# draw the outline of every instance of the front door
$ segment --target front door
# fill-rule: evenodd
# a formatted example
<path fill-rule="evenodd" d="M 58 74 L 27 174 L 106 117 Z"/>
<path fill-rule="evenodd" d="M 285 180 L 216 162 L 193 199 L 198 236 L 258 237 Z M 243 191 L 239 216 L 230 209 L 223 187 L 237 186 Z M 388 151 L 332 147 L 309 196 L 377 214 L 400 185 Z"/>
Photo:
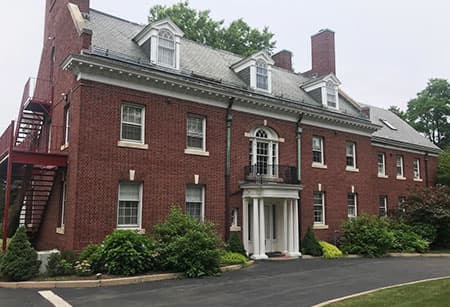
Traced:
<path fill-rule="evenodd" d="M 266 205 L 264 206 L 265 212 L 264 211 L 265 223 L 265 246 L 266 252 L 273 252 L 274 250 L 274 244 L 276 239 L 275 222 L 275 217 L 276 219 L 275 212 L 275 205 L 271 204 L 273 205 Z"/>

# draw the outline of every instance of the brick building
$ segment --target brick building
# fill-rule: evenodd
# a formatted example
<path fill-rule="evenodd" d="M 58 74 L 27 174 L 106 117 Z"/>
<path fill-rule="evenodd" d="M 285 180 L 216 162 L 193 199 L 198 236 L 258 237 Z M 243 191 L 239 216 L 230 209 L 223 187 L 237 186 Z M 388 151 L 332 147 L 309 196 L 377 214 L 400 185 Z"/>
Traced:
<path fill-rule="evenodd" d="M 7 182 L 7 196 L 12 187 L 18 191 L 9 219 L 20 218 L 38 249 L 81 249 L 89 243 L 99 242 L 115 228 L 136 229 L 142 232 L 151 232 L 153 224 L 163 221 L 172 205 L 181 205 L 191 216 L 217 224 L 217 231 L 225 240 L 231 231 L 239 232 L 247 249 L 255 259 L 265 258 L 267 252 L 281 251 L 293 256 L 299 255 L 300 241 L 308 226 L 313 226 L 318 237 L 333 242 L 344 219 L 364 213 L 385 215 L 388 210 L 394 209 L 411 190 L 433 184 L 436 171 L 436 157 L 440 150 L 390 111 L 357 103 L 340 89 L 335 66 L 334 33 L 327 28 L 312 36 L 312 70 L 296 74 L 292 68 L 291 52 L 284 50 L 272 56 L 262 51 L 246 58 L 185 39 L 181 30 L 169 19 L 143 26 L 91 9 L 88 0 L 47 0 L 44 45 L 37 80 L 27 83 L 16 126 L 12 123 L 0 139 L 0 174 Z"/>

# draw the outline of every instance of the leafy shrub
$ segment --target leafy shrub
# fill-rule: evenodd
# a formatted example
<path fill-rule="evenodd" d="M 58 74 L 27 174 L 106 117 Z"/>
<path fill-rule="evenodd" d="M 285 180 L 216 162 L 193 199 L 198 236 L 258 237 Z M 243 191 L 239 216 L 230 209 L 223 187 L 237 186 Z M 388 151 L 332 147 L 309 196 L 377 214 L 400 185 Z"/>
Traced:
<path fill-rule="evenodd" d="M 77 258 L 76 253 L 72 250 L 65 250 L 61 252 L 61 258 L 65 260 L 73 265 L 74 265 L 77 260 Z"/>
<path fill-rule="evenodd" d="M 422 253 L 427 251 L 429 247 L 429 242 L 424 239 L 418 234 L 414 231 L 415 227 L 410 226 L 400 222 L 394 220 L 390 220 L 390 228 L 394 236 L 393 243 L 391 249 L 398 252 L 417 252 Z"/>
<path fill-rule="evenodd" d="M 311 227 L 308 227 L 307 231 L 302 243 L 302 250 L 303 254 L 311 255 L 312 256 L 322 256 L 322 249 L 318 241 L 315 236 L 313 231 Z"/>
<path fill-rule="evenodd" d="M 17 228 L 17 230 L 8 246 L 0 266 L 0 270 L 5 278 L 12 281 L 21 281 L 28 280 L 36 276 L 39 270 L 40 263 L 37 259 L 37 254 L 28 240 L 24 227 Z"/>
<path fill-rule="evenodd" d="M 159 265 L 164 270 L 182 272 L 188 277 L 192 278 L 208 275 L 213 275 L 219 272 L 220 268 L 220 253 L 219 246 L 220 242 L 215 234 L 213 225 L 209 223 L 203 223 L 191 218 L 182 212 L 180 208 L 172 208 L 166 221 L 160 224 L 154 226 L 154 233 L 158 248 L 157 249 L 159 256 Z"/>
<path fill-rule="evenodd" d="M 231 252 L 227 252 L 223 254 L 220 259 L 220 263 L 222 266 L 233 265 L 239 265 L 237 264 L 243 265 L 247 264 L 248 260 L 247 257 L 239 253 Z"/>
<path fill-rule="evenodd" d="M 227 245 L 227 251 L 234 253 L 238 253 L 242 255 L 246 256 L 246 252 L 238 234 L 235 232 L 233 232 Z"/>
<path fill-rule="evenodd" d="M 63 258 L 63 254 L 58 253 L 55 253 L 51 254 L 48 260 L 47 269 L 47 274 L 52 277 L 57 276 L 64 276 L 73 275 L 75 272 L 73 265 L 74 264 L 70 262 L 70 258 L 69 260 Z"/>
<path fill-rule="evenodd" d="M 92 274 L 93 273 L 91 267 L 91 265 L 88 260 L 85 260 L 81 261 L 76 261 L 74 268 L 75 270 L 76 275 L 81 276 L 88 276 Z"/>
<path fill-rule="evenodd" d="M 334 245 L 324 241 L 319 241 L 319 243 L 322 249 L 323 253 L 323 257 L 326 259 L 333 259 L 342 257 L 343 255 L 342 251 L 340 250 Z"/>
<path fill-rule="evenodd" d="M 429 242 L 430 243 L 434 242 L 436 239 L 437 234 L 437 230 L 435 226 L 427 224 L 423 224 L 417 223 L 418 224 L 410 225 L 412 231 L 418 235 L 423 239 Z"/>
<path fill-rule="evenodd" d="M 363 255 L 369 257 L 379 257 L 385 255 L 392 246 L 394 239 L 394 234 L 389 229 L 389 222 L 383 218 L 381 219 L 376 216 L 361 215 L 361 216 L 350 219 L 347 221 L 343 222 L 342 227 L 343 234 L 341 240 L 341 250 L 346 253 Z"/>
<path fill-rule="evenodd" d="M 90 255 L 93 256 L 98 257 L 98 266 L 103 269 L 104 272 L 114 275 L 123 275 L 127 276 L 134 275 L 151 271 L 154 267 L 155 251 L 155 246 L 153 240 L 147 235 L 143 235 L 139 234 L 135 231 L 127 230 L 115 230 L 114 232 L 106 237 L 103 242 L 100 249 L 92 254 Z"/>
<path fill-rule="evenodd" d="M 96 244 L 89 244 L 89 245 L 85 247 L 78 257 L 78 261 L 81 263 L 85 261 L 89 262 L 91 266 L 91 270 L 93 273 L 97 273 L 103 271 L 102 265 L 100 260 L 101 258 L 101 251 L 102 249 L 100 245 Z"/>

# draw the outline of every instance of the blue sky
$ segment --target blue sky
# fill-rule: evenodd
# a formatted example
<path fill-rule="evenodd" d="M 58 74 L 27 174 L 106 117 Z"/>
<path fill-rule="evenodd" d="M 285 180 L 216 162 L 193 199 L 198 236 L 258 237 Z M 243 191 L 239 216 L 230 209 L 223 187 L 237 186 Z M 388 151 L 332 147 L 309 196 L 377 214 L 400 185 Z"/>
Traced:
<path fill-rule="evenodd" d="M 293 52 L 295 70 L 302 72 L 310 69 L 310 36 L 323 28 L 330 28 L 336 32 L 337 77 L 341 80 L 343 89 L 351 96 L 358 101 L 382 107 L 397 105 L 405 109 L 408 100 L 425 87 L 428 79 L 434 77 L 450 79 L 450 19 L 447 14 L 450 10 L 450 1 L 440 0 L 421 1 L 417 0 L 382 0 L 374 1 L 344 0 L 300 1 L 284 0 L 272 1 L 266 0 L 252 1 L 233 0 L 221 1 L 210 1 L 190 0 L 191 6 L 197 9 L 210 9 L 212 18 L 223 19 L 228 23 L 235 19 L 242 17 L 251 25 L 260 28 L 266 25 L 274 32 L 278 49 L 287 49 Z M 44 0 L 16 0 L 9 2 L 0 21 L 3 35 L 3 48 L 0 48 L 0 92 L 1 98 L 0 129 L 3 130 L 11 120 L 16 118 L 24 84 L 29 76 L 36 76 L 41 52 L 43 36 Z M 178 2 L 170 0 L 155 1 L 151 0 L 91 0 L 91 7 L 137 22 L 145 23 L 149 8 L 157 3 L 169 5 Z"/>

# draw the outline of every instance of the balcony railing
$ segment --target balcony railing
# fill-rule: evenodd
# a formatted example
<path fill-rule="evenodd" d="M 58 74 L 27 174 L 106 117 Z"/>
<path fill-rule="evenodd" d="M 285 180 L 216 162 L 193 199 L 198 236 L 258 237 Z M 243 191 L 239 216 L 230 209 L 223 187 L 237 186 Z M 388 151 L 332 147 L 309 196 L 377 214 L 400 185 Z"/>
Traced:
<path fill-rule="evenodd" d="M 245 177 L 246 181 L 261 183 L 274 182 L 289 184 L 299 184 L 297 171 L 297 167 L 278 165 L 258 164 L 256 165 L 245 166 Z"/>

